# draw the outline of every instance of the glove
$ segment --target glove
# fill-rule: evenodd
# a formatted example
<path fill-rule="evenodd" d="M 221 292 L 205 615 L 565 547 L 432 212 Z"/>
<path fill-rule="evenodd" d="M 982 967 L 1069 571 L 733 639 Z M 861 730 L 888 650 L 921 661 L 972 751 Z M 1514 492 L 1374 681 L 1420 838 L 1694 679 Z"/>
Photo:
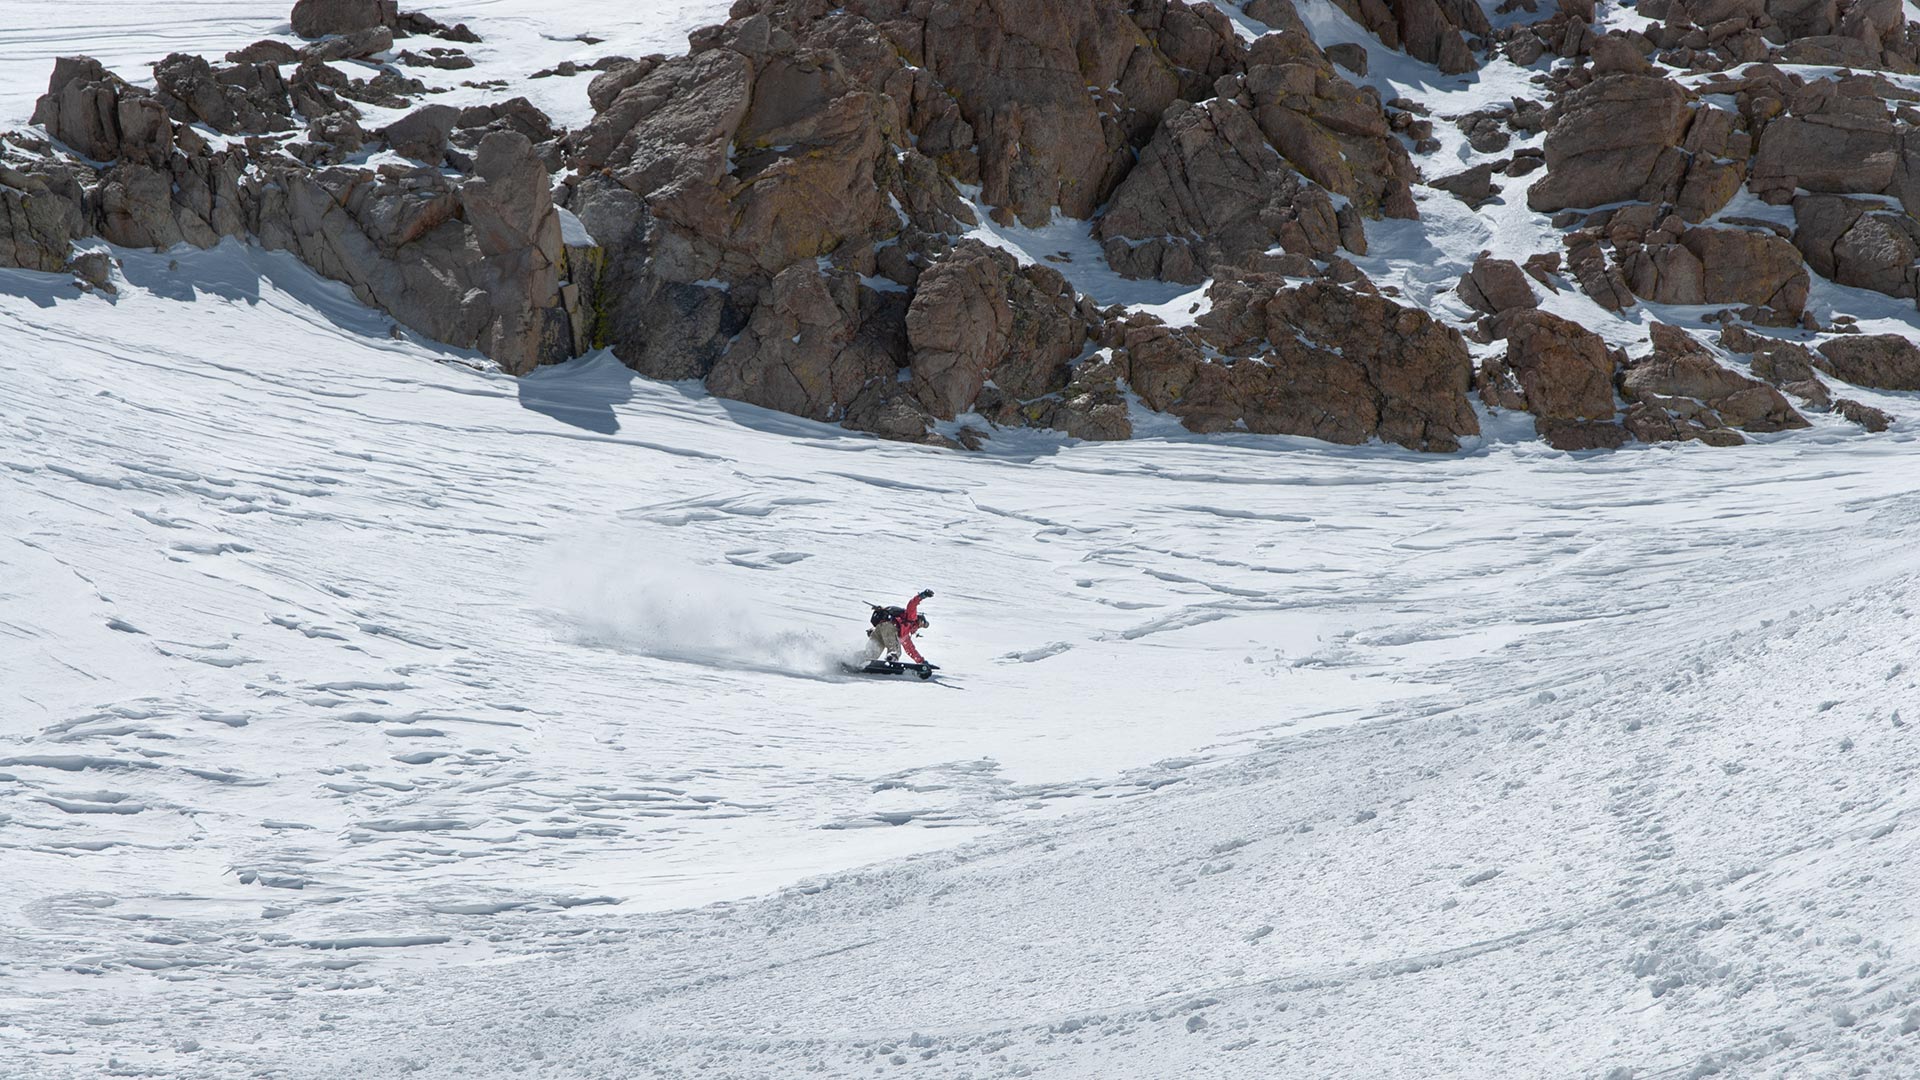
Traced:
<path fill-rule="evenodd" d="M 919 598 L 924 599 L 930 598 L 934 596 L 933 590 L 927 589 L 929 590 L 924 590 L 919 594 Z"/>

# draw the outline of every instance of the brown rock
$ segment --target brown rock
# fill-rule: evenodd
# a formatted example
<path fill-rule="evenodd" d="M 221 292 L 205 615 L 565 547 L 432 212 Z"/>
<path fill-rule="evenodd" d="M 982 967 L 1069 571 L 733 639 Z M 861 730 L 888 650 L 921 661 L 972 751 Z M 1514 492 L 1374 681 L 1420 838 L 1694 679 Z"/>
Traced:
<path fill-rule="evenodd" d="M 292 104 L 276 67 L 266 64 L 216 73 L 204 58 L 176 52 L 154 66 L 157 99 L 166 106 L 174 119 L 183 123 L 202 122 L 225 135 L 291 128 L 288 118 Z"/>
<path fill-rule="evenodd" d="M 1466 395 L 1471 383 L 1471 361 L 1460 335 L 1417 310 L 1402 307 L 1385 298 L 1318 281 L 1279 290 L 1262 302 L 1258 298 L 1272 287 L 1255 282 L 1222 282 L 1213 286 L 1214 309 L 1201 318 L 1199 333 L 1215 350 L 1250 358 L 1216 363 L 1170 334 L 1128 340 L 1130 382 L 1148 404 L 1171 412 L 1193 431 L 1241 429 L 1263 434 L 1293 434 L 1352 444 L 1376 437 L 1415 449 L 1446 452 L 1457 449 L 1461 438 L 1479 431 Z"/>
<path fill-rule="evenodd" d="M 1679 245 L 1698 262 L 1699 299 L 1679 299 L 1693 294 L 1691 289 L 1663 289 L 1639 295 L 1669 303 L 1732 303 L 1770 307 L 1795 317 L 1804 309 L 1811 282 L 1794 246 L 1771 233 L 1692 226 L 1681 235 Z M 1668 262 L 1661 265 L 1663 287 L 1668 280 Z M 1692 264 L 1687 264 L 1686 273 L 1692 275 Z"/>
<path fill-rule="evenodd" d="M 1496 315 L 1513 309 L 1537 307 L 1538 303 L 1526 274 L 1518 265 L 1509 260 L 1495 259 L 1483 252 L 1461 280 L 1456 291 L 1472 307 L 1487 314 Z"/>
<path fill-rule="evenodd" d="M 1355 74 L 1365 76 L 1368 71 L 1368 53 L 1364 46 L 1354 43 L 1337 43 L 1326 47 L 1325 52 L 1329 60 Z"/>
<path fill-rule="evenodd" d="M 1348 197 L 1365 216 L 1417 217 L 1410 189 L 1417 176 L 1402 142 L 1396 137 L 1376 93 L 1360 89 L 1343 79 L 1307 37 L 1291 33 L 1265 36 L 1250 46 L 1244 84 L 1257 123 L 1276 149 L 1305 176 L 1334 193 Z"/>
<path fill-rule="evenodd" d="M 301 37 L 313 38 L 336 34 L 347 34 L 376 27 L 395 27 L 398 23 L 397 0 L 298 0 L 292 11 L 293 31 Z"/>
<path fill-rule="evenodd" d="M 1920 226 L 1906 214 L 1881 211 L 1875 203 L 1829 195 L 1804 195 L 1793 200 L 1796 222 L 1793 241 L 1813 271 L 1841 284 L 1872 289 L 1896 297 L 1914 298 L 1920 294 Z"/>
<path fill-rule="evenodd" d="M 1875 101 L 1873 111 L 1881 116 L 1846 113 L 1821 113 L 1783 117 L 1767 123 L 1751 167 L 1749 184 L 1756 194 L 1777 193 L 1783 203 L 1795 189 L 1836 193 L 1884 191 L 1892 187 L 1901 155 L 1895 126 Z"/>
<path fill-rule="evenodd" d="M 1016 402 L 1050 393 L 1067 384 L 1069 362 L 1083 350 L 1087 329 L 1079 317 L 1072 291 L 1056 272 L 1039 267 L 1022 270 L 1008 253 L 966 240 L 922 275 L 905 319 L 912 392 L 932 416 L 948 419 L 971 408 L 989 378 Z"/>
<path fill-rule="evenodd" d="M 1644 74 L 1651 71 L 1651 65 L 1644 55 L 1623 36 L 1609 34 L 1591 38 L 1590 47 L 1592 71 L 1596 77 L 1615 73 Z"/>
<path fill-rule="evenodd" d="M 381 170 L 276 168 L 249 190 L 248 225 L 266 248 L 292 250 L 318 272 L 348 284 L 362 301 L 380 306 L 404 324 L 457 347 L 479 349 L 511 373 L 523 374 L 541 363 L 565 359 L 573 350 L 572 319 L 560 290 L 561 232 L 545 169 L 524 136 L 496 132 L 479 147 L 473 179 L 456 183 L 432 168 Z"/>
<path fill-rule="evenodd" d="M 1480 164 L 1458 173 L 1428 181 L 1429 186 L 1448 192 L 1469 205 L 1476 208 L 1494 198 L 1502 190 L 1491 182 L 1493 175 L 1506 167 L 1507 161 Z"/>
<path fill-rule="evenodd" d="M 1920 348 L 1903 336 L 1891 334 L 1873 335 L 1851 334 L 1834 338 L 1820 345 L 1814 362 L 1821 370 L 1852 384 L 1887 390 L 1920 390 Z"/>
<path fill-rule="evenodd" d="M 379 131 L 379 136 L 398 154 L 437 167 L 445 158 L 459 110 L 447 105 L 433 104 L 417 109 Z"/>
<path fill-rule="evenodd" d="M 1620 448 L 1632 437 L 1630 432 L 1620 424 L 1599 422 L 1537 419 L 1536 432 L 1551 446 L 1562 451 L 1612 450 Z"/>
<path fill-rule="evenodd" d="M 1839 399 L 1834 404 L 1834 409 L 1847 419 L 1857 424 L 1869 432 L 1883 432 L 1895 421 L 1894 417 L 1879 409 L 1850 399 Z"/>
<path fill-rule="evenodd" d="M 55 272 L 67 267 L 73 240 L 84 226 L 78 198 L 64 197 L 47 178 L 28 174 L 0 164 L 0 266 Z"/>
<path fill-rule="evenodd" d="M 47 93 L 38 100 L 31 120 L 79 153 L 97 161 L 112 161 L 122 158 L 162 167 L 170 160 L 173 147 L 172 131 L 165 106 L 108 72 L 91 57 L 61 57 L 56 62 Z"/>
<path fill-rule="evenodd" d="M 822 421 L 842 421 L 863 392 L 884 393 L 892 388 L 905 344 L 899 300 L 862 287 L 856 274 L 845 272 L 822 274 L 810 263 L 797 263 L 773 278 L 772 286 L 707 378 L 707 388 L 716 395 Z"/>
<path fill-rule="evenodd" d="M 1776 389 L 1721 366 L 1713 355 L 1682 329 L 1656 322 L 1651 327 L 1653 350 L 1649 357 L 1630 363 L 1620 378 L 1621 392 L 1632 402 L 1625 426 L 1644 442 L 1698 439 L 1717 445 L 1731 445 L 1743 440 L 1725 431 L 1731 428 L 1768 432 L 1809 426 Z"/>
<path fill-rule="evenodd" d="M 1338 5 L 1350 16 L 1373 32 L 1388 48 L 1399 48 L 1410 56 L 1435 65 L 1444 73 L 1457 74 L 1472 70 L 1477 65 L 1463 35 L 1485 38 L 1492 32 L 1480 5 L 1463 0 L 1337 0 Z"/>
<path fill-rule="evenodd" d="M 1481 372 L 1481 394 L 1491 404 L 1528 410 L 1538 418 L 1537 428 L 1544 433 L 1549 422 L 1611 420 L 1615 415 L 1614 358 L 1599 335 L 1558 316 L 1537 310 L 1517 309 L 1495 320 L 1495 333 L 1508 341 L 1507 351 L 1503 357 L 1486 361 Z"/>
<path fill-rule="evenodd" d="M 661 57 L 647 57 L 636 60 L 630 60 L 612 67 L 594 77 L 589 84 L 588 93 L 589 102 L 596 114 L 607 110 L 620 95 L 650 74 L 661 61 Z"/>
<path fill-rule="evenodd" d="M 1119 189 L 1094 230 L 1111 265 L 1124 275 L 1196 283 L 1208 276 L 1214 266 L 1232 264 L 1275 247 L 1321 259 L 1340 245 L 1339 222 L 1330 197 L 1295 173 L 1269 144 L 1247 109 L 1217 98 L 1201 105 L 1176 107 Z"/>
<path fill-rule="evenodd" d="M 263 39 L 241 49 L 226 54 L 225 58 L 229 63 L 242 64 L 266 63 L 279 65 L 298 62 L 299 52 L 294 47 L 283 42 L 271 39 Z"/>
<path fill-rule="evenodd" d="M 391 50 L 394 38 L 392 30 L 385 26 L 373 26 L 315 42 L 300 49 L 299 59 L 321 62 L 368 58 Z"/>
<path fill-rule="evenodd" d="M 1119 387 L 1126 374 L 1123 365 L 1107 350 L 1075 366 L 1071 382 L 1061 394 L 1038 403 L 1031 420 L 1044 426 L 1062 431 L 1072 437 L 1092 441 L 1110 441 L 1130 438 L 1133 431 L 1127 398 Z"/>
<path fill-rule="evenodd" d="M 1548 174 L 1529 189 L 1529 206 L 1538 212 L 1638 199 L 1663 183 L 1656 171 L 1670 154 L 1675 154 L 1690 119 L 1687 91 L 1657 75 L 1609 74 L 1565 95 L 1549 114 L 1554 118 L 1545 143 Z"/>

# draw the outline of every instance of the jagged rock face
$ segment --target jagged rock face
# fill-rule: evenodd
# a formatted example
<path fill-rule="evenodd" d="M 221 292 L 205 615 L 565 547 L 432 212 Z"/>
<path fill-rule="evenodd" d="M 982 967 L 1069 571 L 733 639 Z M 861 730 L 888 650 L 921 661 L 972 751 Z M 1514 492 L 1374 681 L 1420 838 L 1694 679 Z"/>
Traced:
<path fill-rule="evenodd" d="M 1292 31 L 1264 36 L 1252 45 L 1244 72 L 1217 81 L 1218 96 L 1198 104 L 1176 103 L 1163 116 L 1161 126 L 1119 186 L 1095 230 L 1109 262 L 1124 275 L 1190 283 L 1246 265 L 1250 257 L 1273 249 L 1325 259 L 1342 246 L 1359 254 L 1366 251 L 1363 215 L 1417 217 L 1410 186 L 1416 176 L 1404 146 L 1391 130 L 1377 95 L 1346 83 L 1308 37 Z M 1329 192 L 1352 201 L 1338 213 Z"/>
<path fill-rule="evenodd" d="M 1495 259 L 1483 253 L 1463 277 L 1457 287 L 1458 294 L 1471 307 L 1486 314 L 1495 315 L 1514 309 L 1537 307 L 1538 302 L 1528 276 L 1518 265 L 1509 260 Z"/>
<path fill-rule="evenodd" d="M 291 129 L 291 103 L 277 67 L 269 63 L 242 65 L 216 74 L 205 58 L 175 53 L 154 66 L 157 96 L 174 120 L 184 123 L 199 121 L 224 134 Z"/>
<path fill-rule="evenodd" d="M 99 161 L 125 159 L 163 166 L 172 155 L 173 135 L 165 106 L 108 72 L 91 57 L 63 57 L 57 60 L 47 93 L 36 104 L 32 122 L 44 126 L 50 134 L 84 156 Z"/>
<path fill-rule="evenodd" d="M 1882 410 L 1850 399 L 1840 399 L 1834 402 L 1834 410 L 1850 421 L 1871 433 L 1883 432 L 1889 428 L 1896 418 Z"/>
<path fill-rule="evenodd" d="M 1737 445 L 1745 440 L 1733 428 L 1756 432 L 1769 432 L 1809 426 L 1776 389 L 1726 368 L 1685 331 L 1661 322 L 1651 325 L 1652 353 L 1630 364 L 1620 376 L 1621 392 L 1632 402 L 1624 424 L 1643 442 L 1700 440 L 1713 445 Z"/>
<path fill-rule="evenodd" d="M 474 179 L 457 185 L 432 169 L 274 171 L 259 192 L 248 224 L 265 247 L 291 250 L 323 274 L 348 283 L 362 299 L 386 309 L 400 321 L 449 344 L 479 349 L 516 375 L 570 355 L 572 333 L 560 293 L 561 236 L 544 169 L 524 136 L 497 132 L 481 145 Z"/>
<path fill-rule="evenodd" d="M 1094 231 L 1110 264 L 1122 274 L 1196 284 L 1212 274 L 1216 266 L 1230 266 L 1275 247 L 1323 259 L 1338 249 L 1342 236 L 1334 205 L 1325 191 L 1305 182 L 1267 141 L 1250 112 L 1230 101 L 1218 100 L 1176 107 L 1119 189 Z"/>
<path fill-rule="evenodd" d="M 822 276 L 809 267 L 797 264 L 778 275 L 745 327 L 719 359 L 708 379 L 709 388 L 719 395 L 818 420 L 844 420 L 862 394 L 883 394 L 894 385 L 897 359 L 905 347 L 904 296 L 877 293 L 860 285 L 857 275 L 844 271 Z"/>
<path fill-rule="evenodd" d="M 1470 356 L 1461 335 L 1423 313 L 1379 297 L 1319 282 L 1274 291 L 1271 283 L 1220 282 L 1211 289 L 1214 309 L 1202 318 L 1193 340 L 1151 329 L 1130 330 L 1125 340 L 1130 383 L 1150 407 L 1172 413 L 1194 432 L 1242 430 L 1263 434 L 1303 435 L 1353 445 L 1375 437 L 1418 450 L 1451 451 L 1480 429 L 1467 397 L 1473 375 Z M 1234 358 L 1230 362 L 1209 359 L 1202 345 Z"/>
<path fill-rule="evenodd" d="M 1750 367 L 1755 376 L 1801 399 L 1811 407 L 1824 410 L 1834 406 L 1829 389 L 1815 373 L 1815 356 L 1812 350 L 1797 343 L 1759 336 L 1736 324 L 1722 329 L 1719 340 L 1722 347 L 1734 352 L 1750 354 Z"/>
<path fill-rule="evenodd" d="M 1877 203 L 1826 195 L 1802 195 L 1793 201 L 1796 221 L 1793 242 L 1813 271 L 1841 284 L 1868 288 L 1894 297 L 1920 298 L 1920 224 L 1907 214 L 1886 210 Z"/>
<path fill-rule="evenodd" d="M 1771 231 L 1689 226 L 1675 214 L 1659 221 L 1652 206 L 1639 204 L 1596 215 L 1598 224 L 1570 236 L 1569 262 L 1584 291 L 1612 311 L 1631 305 L 1635 297 L 1663 304 L 1737 304 L 1769 310 L 1789 322 L 1802 316 L 1811 284 L 1796 247 Z M 1615 265 L 1608 266 L 1603 241 L 1611 246 Z"/>
<path fill-rule="evenodd" d="M 1479 4 L 1465 0 L 1336 0 L 1337 5 L 1356 21 L 1371 31 L 1388 47 L 1401 49 L 1414 58 L 1435 64 L 1442 71 L 1451 75 L 1473 70 L 1477 64 L 1462 34 L 1485 37 L 1491 28 Z"/>
<path fill-rule="evenodd" d="M 80 272 L 75 237 L 146 247 L 247 235 L 291 251 L 422 333 L 488 354 L 514 373 L 601 345 L 648 377 L 703 380 L 714 394 L 899 439 L 973 446 L 986 435 L 971 422 L 1051 427 L 1082 439 L 1128 438 L 1138 405 L 1170 412 L 1196 431 L 1244 430 L 1449 451 L 1475 432 L 1473 366 L 1459 333 L 1392 298 L 1341 252 L 1367 253 L 1367 219 L 1417 216 L 1412 159 L 1440 149 L 1429 109 L 1347 81 L 1369 63 L 1361 46 L 1319 47 L 1291 0 L 1248 0 L 1243 11 L 1278 32 L 1244 40 L 1216 5 L 1188 0 L 738 0 L 726 24 L 695 32 L 688 54 L 595 63 L 589 125 L 563 133 L 524 98 L 456 109 L 419 100 L 426 86 L 380 61 L 399 36 L 473 37 L 380 0 L 299 0 L 293 22 L 308 44 L 255 43 L 218 65 L 180 53 L 158 62 L 149 92 L 80 57 L 62 60 L 34 118 L 91 162 L 63 165 L 0 148 L 0 263 Z M 1640 29 L 1603 31 L 1589 2 L 1563 0 L 1548 18 L 1493 30 L 1473 0 L 1335 0 L 1383 44 L 1455 73 L 1472 69 L 1481 40 L 1525 65 L 1550 52 L 1573 61 L 1538 73 L 1543 97 L 1438 117 L 1463 133 L 1473 154 L 1425 183 L 1476 205 L 1500 197 L 1497 179 L 1534 173 L 1528 202 L 1566 231 L 1566 273 L 1601 306 L 1733 304 L 1707 319 L 1817 330 L 1807 268 L 1842 283 L 1920 298 L 1920 226 L 1884 200 L 1920 209 L 1920 96 L 1875 74 L 1818 76 L 1767 60 L 1920 70 L 1920 41 L 1896 0 L 1642 0 Z M 1920 349 L 1898 338 L 1845 335 L 1815 351 L 1728 328 L 1722 343 L 1750 355 L 1759 383 L 1722 366 L 1680 330 L 1656 325 L 1651 356 L 1630 365 L 1595 334 L 1536 306 L 1564 285 L 1558 252 L 1517 264 L 1482 256 L 1457 286 L 1474 341 L 1507 343 L 1477 374 L 1487 403 L 1532 412 L 1539 435 L 1562 450 L 1617 446 L 1629 436 L 1720 442 L 1804 423 L 1773 387 L 1871 424 L 1876 411 L 1834 399 L 1814 369 L 1869 385 L 1920 389 Z M 1125 276 L 1214 284 L 1196 325 L 1172 328 L 1145 314 L 1098 309 L 1057 273 L 970 238 L 980 204 L 999 226 L 1087 218 L 1109 266 Z M 1722 213 L 1743 185 L 1768 202 L 1794 205 L 1795 225 Z M 339 164 L 380 143 L 425 167 L 348 168 Z M 592 240 L 562 241 L 551 173 Z M 358 101 L 401 111 L 384 128 L 362 128 Z M 456 67 L 433 48 L 398 63 Z M 237 137 L 215 152 L 201 131 Z"/>
<path fill-rule="evenodd" d="M 977 142 L 979 178 L 987 203 L 1005 208 L 1027 225 L 1042 225 L 1056 206 L 1069 216 L 1086 218 L 1102 203 L 1129 163 L 1130 146 L 1177 96 L 1197 101 L 1214 80 L 1237 66 L 1242 46 L 1225 16 L 1210 6 L 1163 0 L 1026 0 L 958 0 L 942 4 L 915 0 L 872 0 L 864 6 L 888 26 L 889 35 L 952 96 Z M 1113 88 L 1113 93 L 1088 94 L 1088 87 Z M 885 11 L 912 15 L 911 19 L 889 18 Z"/>
<path fill-rule="evenodd" d="M 1788 100 L 1789 115 L 1768 122 L 1752 167 L 1750 185 L 1757 195 L 1785 200 L 1795 189 L 1826 193 L 1872 193 L 1890 190 L 1903 169 L 1902 137 L 1879 98 L 1840 92 L 1834 80 L 1822 80 L 1799 89 Z"/>
<path fill-rule="evenodd" d="M 1505 355 L 1484 361 L 1480 374 L 1480 393 L 1489 405 L 1527 411 L 1536 416 L 1536 430 L 1555 448 L 1573 450 L 1616 447 L 1626 440 L 1626 431 L 1608 422 L 1616 416 L 1614 385 L 1616 359 L 1599 336 L 1575 323 L 1543 311 L 1517 307 L 1496 320 L 1497 333 L 1508 341 Z"/>
<path fill-rule="evenodd" d="M 1699 265 L 1699 301 L 1671 301 L 1683 303 L 1730 303 L 1770 307 L 1796 316 L 1804 309 L 1810 282 L 1793 245 L 1772 234 L 1746 230 L 1697 227 L 1685 230 L 1678 243 Z"/>
<path fill-rule="evenodd" d="M 933 416 L 946 420 L 971 407 L 990 378 L 1003 396 L 1023 402 L 1066 387 L 1069 363 L 1083 351 L 1088 331 L 1074 293 L 1058 273 L 1043 267 L 1020 267 L 1010 254 L 967 240 L 921 276 L 906 318 L 912 393 Z"/>
<path fill-rule="evenodd" d="M 200 122 L 221 131 L 252 132 L 292 128 L 294 109 L 323 108 L 309 122 L 338 152 L 361 139 L 353 109 L 333 92 L 353 85 L 331 69 L 309 61 L 285 84 L 272 64 L 242 64 L 218 70 L 199 57 L 175 55 L 156 65 L 156 91 L 133 88 L 85 57 L 61 60 L 34 114 L 51 135 L 107 165 L 60 191 L 43 184 L 5 203 L 13 257 L 22 259 L 20 235 L 35 239 L 24 257 L 48 264 L 63 221 L 69 241 L 83 229 L 125 246 L 161 248 L 184 242 L 207 248 L 227 236 L 254 235 L 265 247 L 291 250 L 321 273 L 350 285 L 361 300 L 382 307 L 399 321 L 454 346 L 479 349 L 516 374 L 572 354 L 574 321 L 560 290 L 561 237 L 546 168 L 525 136 L 512 132 L 489 133 L 477 146 L 471 179 L 450 180 L 435 170 L 305 169 L 282 155 L 256 157 L 239 147 L 214 151 L 192 125 Z M 44 204 L 50 197 L 62 204 L 57 214 Z"/>
<path fill-rule="evenodd" d="M 1620 73 L 1607 75 L 1565 96 L 1552 110 L 1553 120 L 1545 144 L 1548 173 L 1529 190 L 1528 205 L 1538 211 L 1658 198 L 1658 190 L 1684 170 L 1685 154 L 1678 149 L 1692 116 L 1687 90 L 1659 76 Z"/>
<path fill-rule="evenodd" d="M 1352 200 L 1364 216 L 1418 217 L 1409 186 L 1418 178 L 1403 144 L 1393 133 L 1376 91 L 1358 88 L 1340 77 L 1324 53 L 1304 34 L 1282 33 L 1263 36 L 1249 47 L 1245 75 L 1233 83 L 1215 86 L 1219 92 L 1237 91 L 1252 111 L 1263 133 L 1296 169 L 1329 191 Z"/>
<path fill-rule="evenodd" d="M 1904 336 L 1888 335 L 1846 335 L 1834 338 L 1820 345 L 1814 363 L 1835 377 L 1857 385 L 1889 390 L 1920 390 L 1920 348 Z"/>
<path fill-rule="evenodd" d="M 396 152 L 405 157 L 436 167 L 442 164 L 450 145 L 452 132 L 460 112 L 448 105 L 430 104 L 415 110 L 381 130 L 378 135 Z"/>
<path fill-rule="evenodd" d="M 0 266 L 55 272 L 67 269 L 73 240 L 87 231 L 79 185 L 68 171 L 56 168 L 40 173 L 29 173 L 0 164 Z"/>
<path fill-rule="evenodd" d="M 616 97 L 574 141 L 577 167 L 606 170 L 641 201 L 664 228 L 654 240 L 655 273 L 668 280 L 736 279 L 777 273 L 798 260 L 825 255 L 852 238 L 876 240 L 898 231 L 898 221 L 885 199 L 883 154 L 891 128 L 882 96 L 861 86 L 838 58 L 767 55 L 759 67 L 732 49 L 717 48 L 661 64 Z M 847 28 L 878 48 L 869 23 Z"/>

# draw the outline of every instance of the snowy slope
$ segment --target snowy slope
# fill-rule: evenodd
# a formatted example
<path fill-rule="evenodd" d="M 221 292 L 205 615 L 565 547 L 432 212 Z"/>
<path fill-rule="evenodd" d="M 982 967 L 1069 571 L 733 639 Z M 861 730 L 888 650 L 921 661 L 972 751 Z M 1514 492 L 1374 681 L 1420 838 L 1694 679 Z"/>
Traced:
<path fill-rule="evenodd" d="M 782 1076 L 810 1057 L 841 1073 L 879 1043 L 927 1033 L 933 1072 L 1047 1064 L 1060 1075 L 1260 1075 L 1288 1060 L 1336 1077 L 1353 1061 L 1404 1061 L 1382 1075 L 1519 1075 L 1572 1051 L 1586 1064 L 1668 1064 L 1796 1033 L 1761 1062 L 1910 1060 L 1896 1030 L 1914 989 L 1908 727 L 1920 691 L 1909 669 L 1920 511 L 1909 436 L 1788 438 L 1738 453 L 1659 447 L 1579 459 L 1514 440 L 1453 460 L 1262 439 L 1031 447 L 989 458 L 884 444 L 637 380 L 602 356 L 515 383 L 383 334 L 384 324 L 287 261 L 236 247 L 166 258 L 130 254 L 117 302 L 9 271 L 0 304 L 8 446 L 4 765 L 9 990 L 1 1058 L 24 1075 L 91 1076 L 110 1058 L 180 1076 L 269 1068 L 300 1077 L 407 1059 L 450 1075 L 452 1054 L 547 1056 L 553 1075 L 616 1076 L 631 1053 L 680 1076 L 707 1059 Z M 949 685 L 863 681 L 830 673 L 835 651 L 858 640 L 862 598 L 897 599 L 931 585 L 929 650 L 955 674 Z M 817 883 L 771 901 L 652 916 L 900 853 L 985 844 Z M 470 1030 L 419 1028 L 452 1013 Z"/>
<path fill-rule="evenodd" d="M 674 1076 L 1456 1077 L 1905 1076 L 1920 1070 L 1920 948 L 1913 896 L 1920 495 L 1913 421 L 1871 440 L 1836 420 L 1730 451 L 1675 445 L 1570 457 L 1502 418 L 1470 453 L 1444 458 L 1275 438 L 1155 438 L 1102 446 L 1006 432 L 973 456 L 881 442 L 637 378 L 603 354 L 514 382 L 476 358 L 410 339 L 292 260 L 230 243 L 211 252 L 123 253 L 117 298 L 80 294 L 62 278 L 0 270 L 0 971 L 0 1076 Z M 0 36 L 7 115 L 23 115 L 50 56 L 105 42 L 142 61 L 179 47 L 219 53 L 285 24 L 278 4 L 153 26 L 128 5 L 67 4 Z M 499 43 L 488 72 L 657 48 L 722 5 L 571 5 L 563 16 L 505 1 L 425 6 Z M 1481 249 L 1540 226 L 1513 194 L 1487 218 L 1436 196 L 1417 225 L 1379 227 L 1368 272 L 1424 301 Z M 926 648 L 950 678 L 896 683 L 840 675 L 869 601 L 894 603 L 933 587 Z M 1439 110 L 1464 113 L 1524 80 L 1508 67 L 1421 91 Z M 1020 249 L 1079 244 L 1079 225 L 999 237 Z M 1909 417 L 1920 399 L 1870 397 Z"/>

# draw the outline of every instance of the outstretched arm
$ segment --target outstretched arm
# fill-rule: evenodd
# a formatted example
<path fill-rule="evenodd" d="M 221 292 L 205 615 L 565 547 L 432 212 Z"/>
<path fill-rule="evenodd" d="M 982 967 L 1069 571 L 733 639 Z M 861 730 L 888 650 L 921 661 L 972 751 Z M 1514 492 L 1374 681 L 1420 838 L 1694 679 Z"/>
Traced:
<path fill-rule="evenodd" d="M 905 609 L 904 619 L 910 624 L 917 616 L 919 606 L 922 600 L 929 598 L 933 595 L 931 590 L 925 590 L 911 599 Z"/>

